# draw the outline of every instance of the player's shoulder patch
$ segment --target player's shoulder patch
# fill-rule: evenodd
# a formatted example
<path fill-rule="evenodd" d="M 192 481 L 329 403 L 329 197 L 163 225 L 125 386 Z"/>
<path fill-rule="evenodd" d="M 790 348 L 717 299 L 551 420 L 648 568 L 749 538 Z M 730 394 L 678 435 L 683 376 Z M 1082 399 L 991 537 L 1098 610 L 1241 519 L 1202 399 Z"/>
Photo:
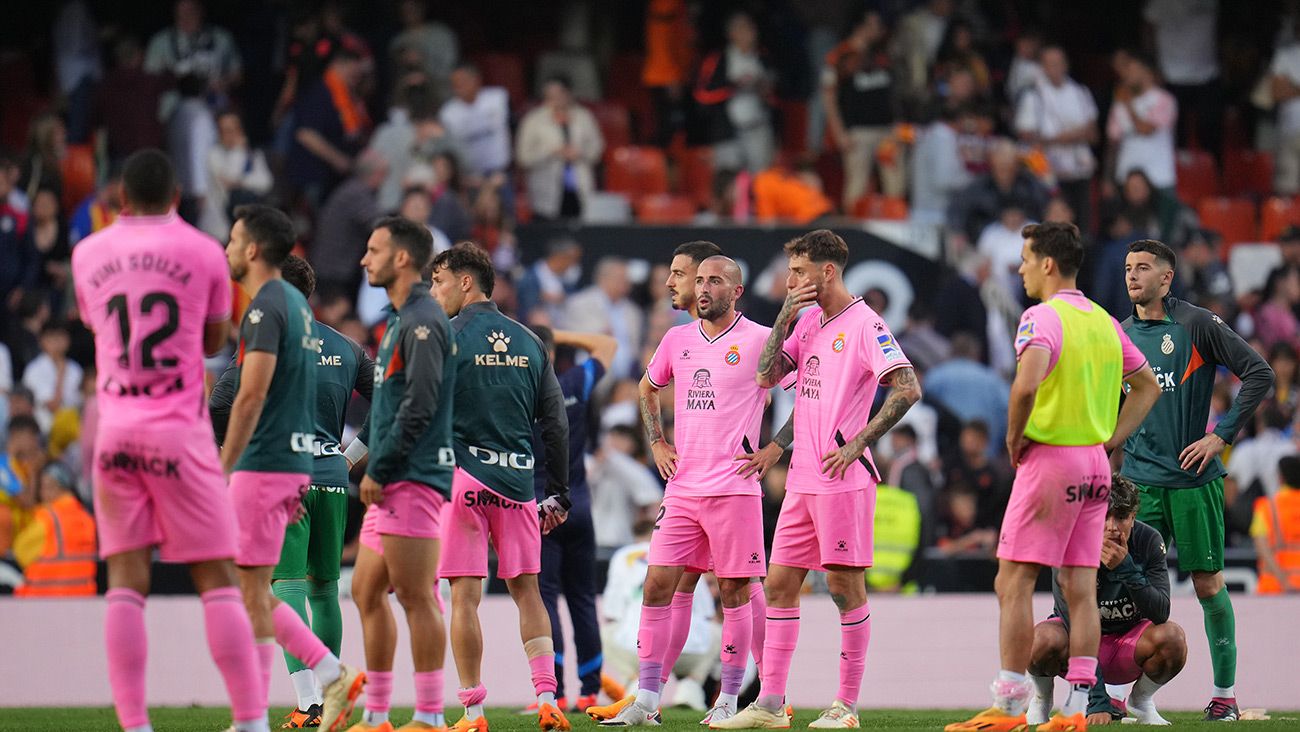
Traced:
<path fill-rule="evenodd" d="M 886 361 L 895 361 L 904 359 L 903 352 L 894 338 L 891 333 L 885 332 L 876 336 L 876 340 Z M 840 342 L 842 338 L 836 341 Z"/>
<path fill-rule="evenodd" d="M 1022 321 L 1017 330 L 1015 342 L 1015 346 L 1018 350 L 1028 344 L 1036 336 L 1036 322 L 1031 318 L 1027 318 Z"/>

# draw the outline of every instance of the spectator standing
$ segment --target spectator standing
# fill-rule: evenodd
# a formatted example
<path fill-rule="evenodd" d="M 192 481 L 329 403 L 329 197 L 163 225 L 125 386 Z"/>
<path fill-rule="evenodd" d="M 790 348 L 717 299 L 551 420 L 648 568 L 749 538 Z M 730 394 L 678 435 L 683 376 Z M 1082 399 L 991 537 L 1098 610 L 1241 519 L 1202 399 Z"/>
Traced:
<path fill-rule="evenodd" d="M 106 142 L 110 167 L 121 164 L 131 153 L 147 148 L 161 148 L 164 143 L 164 129 L 160 115 L 161 99 L 172 83 L 169 77 L 143 70 L 144 52 L 136 38 L 126 36 L 117 41 L 113 49 L 114 65 L 96 89 L 94 107 L 94 122 Z"/>
<path fill-rule="evenodd" d="M 1277 144 L 1275 159 L 1274 188 L 1279 195 L 1293 195 L 1300 191 L 1300 40 L 1280 47 L 1275 54 L 1270 67 L 1272 97 L 1276 105 L 1277 115 Z"/>
<path fill-rule="evenodd" d="M 939 49 L 933 73 L 933 82 L 937 95 L 941 98 L 945 98 L 949 95 L 948 84 L 952 76 L 960 70 L 969 73 L 975 85 L 975 94 L 980 97 L 988 97 L 992 87 L 991 75 L 987 64 L 976 46 L 974 32 L 971 24 L 963 19 L 958 19 L 948 23 L 943 40 Z"/>
<path fill-rule="evenodd" d="M 481 71 L 472 64 L 462 63 L 452 72 L 451 83 L 454 96 L 443 105 L 440 115 L 441 121 L 463 157 L 469 186 L 476 189 L 508 187 L 508 172 L 511 162 L 511 145 L 509 125 L 509 100 L 507 91 L 500 87 L 484 87 Z"/>
<path fill-rule="evenodd" d="M 178 85 L 180 100 L 168 123 L 168 149 L 175 168 L 180 195 L 177 212 L 189 225 L 198 226 L 209 188 L 208 155 L 218 141 L 216 122 L 204 98 L 205 80 L 195 74 L 180 78 Z"/>
<path fill-rule="evenodd" d="M 70 339 L 66 325 L 56 321 L 44 325 L 39 338 L 40 354 L 27 365 L 23 373 L 23 383 L 33 394 L 36 404 L 35 415 L 43 433 L 48 433 L 57 413 L 65 408 L 78 409 L 81 403 L 81 388 L 83 373 L 81 366 L 67 357 Z"/>
<path fill-rule="evenodd" d="M 1121 184 L 1133 169 L 1142 170 L 1155 188 L 1173 191 L 1176 181 L 1174 150 L 1174 129 L 1178 114 L 1178 105 L 1174 96 L 1157 84 L 1154 65 L 1149 59 L 1136 54 L 1120 66 L 1121 82 L 1115 92 L 1106 128 L 1110 146 L 1107 154 L 1112 163 L 1109 167 L 1111 181 Z"/>
<path fill-rule="evenodd" d="M 969 109 L 960 111 L 945 109 L 940 119 L 927 126 L 921 134 L 914 149 L 911 162 L 911 197 L 913 221 L 921 225 L 942 226 L 946 221 L 948 212 L 954 197 L 970 183 L 972 176 L 963 164 L 959 143 L 958 129 L 962 118 L 969 118 Z"/>
<path fill-rule="evenodd" d="M 618 342 L 618 352 L 612 360 L 609 372 L 616 379 L 633 377 L 636 366 L 644 328 L 641 311 L 628 297 L 631 291 L 627 261 L 616 257 L 606 257 L 597 262 L 591 286 L 575 294 L 569 299 L 564 320 L 564 329 L 582 332 L 593 332 L 613 336 Z"/>
<path fill-rule="evenodd" d="M 53 190 L 62 200 L 62 163 L 67 154 L 67 143 L 66 126 L 60 117 L 53 113 L 46 113 L 37 117 L 32 123 L 30 133 L 28 155 L 22 174 L 22 187 L 28 202 L 35 197 L 37 189 L 45 188 Z"/>
<path fill-rule="evenodd" d="M 425 0 L 403 0 L 399 3 L 398 12 L 403 29 L 389 44 L 389 56 L 398 67 L 422 69 L 433 83 L 437 98 L 444 99 L 450 95 L 450 76 L 459 58 L 458 38 L 455 32 L 445 24 L 427 19 L 427 5 Z"/>
<path fill-rule="evenodd" d="M 726 175 L 745 170 L 752 174 L 769 168 L 775 151 L 775 141 L 767 100 L 772 81 L 771 71 L 760 54 L 758 30 L 752 18 L 745 13 L 736 13 L 727 20 L 727 46 L 706 56 L 699 67 L 694 93 L 695 102 L 700 106 L 708 131 L 707 138 L 714 147 L 714 169 Z"/>
<path fill-rule="evenodd" d="M 1098 113 L 1091 91 L 1068 76 L 1067 57 L 1059 46 L 1048 46 L 1040 52 L 1041 70 L 1035 81 L 1025 86 L 1018 98 L 1015 115 L 1015 130 L 1021 140 L 1030 144 L 1041 145 L 1060 192 L 1080 222 L 1091 221 L 1091 181 L 1097 166 L 1091 147 L 1098 139 Z"/>
<path fill-rule="evenodd" d="M 647 466 L 635 453 L 645 451 L 639 446 L 640 434 L 638 429 L 630 426 L 621 425 L 611 428 L 601 440 L 598 449 L 589 463 L 587 476 L 592 496 L 592 512 L 598 549 L 607 554 L 634 541 L 634 526 L 641 520 L 653 522 L 654 511 L 662 499 L 662 489 Z"/>
<path fill-rule="evenodd" d="M 1300 324 L 1294 312 L 1296 307 L 1300 305 L 1300 269 L 1293 267 L 1281 267 L 1270 273 L 1264 287 L 1261 304 L 1254 314 L 1255 336 L 1266 350 L 1279 343 L 1286 343 L 1300 348 Z"/>
<path fill-rule="evenodd" d="M 575 103 L 568 81 L 561 77 L 555 77 L 545 82 L 543 104 L 526 115 L 519 127 L 516 155 L 520 166 L 525 170 L 529 200 L 535 215 L 544 219 L 572 219 L 581 216 L 584 200 L 595 188 L 594 166 L 599 163 L 604 147 L 604 141 L 594 116 L 585 108 Z"/>
<path fill-rule="evenodd" d="M 980 421 L 985 427 L 986 434 L 1003 435 L 1006 427 L 1006 413 L 1009 396 L 1009 385 L 1000 375 L 980 360 L 982 345 L 976 336 L 963 332 L 954 335 L 951 342 L 953 357 L 928 372 L 925 378 L 925 386 L 928 397 L 954 414 L 965 423 Z M 998 454 L 998 444 L 986 439 L 990 456 Z"/>
<path fill-rule="evenodd" d="M 242 72 L 242 62 L 238 48 L 232 36 L 225 28 L 205 24 L 203 3 L 198 0 L 177 0 L 174 6 L 174 24 L 157 32 L 149 41 L 144 61 L 144 70 L 153 74 L 166 74 L 176 78 L 193 75 L 205 80 L 209 100 L 218 108 L 224 107 L 229 91 L 240 83 Z M 168 119 L 179 99 L 167 94 L 162 101 L 161 117 Z"/>
<path fill-rule="evenodd" d="M 949 210 L 948 225 L 949 229 L 967 237 L 969 241 L 977 241 L 986 227 L 998 220 L 1006 209 L 1014 206 L 1032 221 L 1040 221 L 1050 196 L 1045 186 L 1021 164 L 1018 151 L 1010 140 L 999 139 L 992 146 L 989 153 L 989 172 L 977 178 L 954 199 Z"/>
<path fill-rule="evenodd" d="M 217 142 L 207 153 L 208 187 L 199 228 L 220 241 L 225 241 L 229 233 L 234 209 L 243 205 L 261 202 L 273 185 L 272 174 L 262 151 L 251 148 L 239 114 L 228 110 L 217 118 Z"/>
<path fill-rule="evenodd" d="M 831 140 L 842 155 L 845 174 L 843 205 L 845 211 L 850 211 L 855 201 L 867 192 L 872 168 L 879 170 L 881 192 L 889 196 L 902 196 L 904 187 L 903 162 L 897 152 L 888 163 L 879 160 L 880 145 L 891 136 L 896 110 L 893 65 L 887 51 L 887 30 L 880 12 L 869 10 L 853 28 L 848 37 L 829 53 L 821 75 L 821 93 Z"/>
<path fill-rule="evenodd" d="M 66 106 L 69 139 L 75 143 L 84 143 L 89 139 L 91 110 L 95 85 L 102 75 L 99 44 L 98 28 L 85 0 L 71 0 L 63 4 L 52 27 L 55 63 L 60 93 Z"/>
<path fill-rule="evenodd" d="M 579 276 L 582 253 L 581 245 L 575 240 L 567 237 L 548 242 L 545 257 L 537 261 L 525 270 L 518 284 L 519 317 L 523 322 L 530 323 L 535 309 L 545 313 L 546 322 L 556 322 L 563 319 L 563 312 L 567 298 Z"/>
<path fill-rule="evenodd" d="M 1261 594 L 1300 593 L 1300 553 L 1295 548 L 1300 541 L 1300 459 L 1289 455 L 1279 460 L 1277 469 L 1281 479 L 1279 492 L 1271 497 L 1261 497 L 1256 500 L 1250 532 L 1257 555 L 1260 580 L 1257 591 Z"/>
<path fill-rule="evenodd" d="M 431 166 L 432 180 L 429 185 L 432 206 L 430 223 L 443 232 L 454 241 L 459 241 L 469 237 L 471 229 L 471 217 L 464 201 L 459 159 L 453 153 L 444 151 L 434 155 Z"/>
<path fill-rule="evenodd" d="M 1182 114 L 1177 131 L 1177 143 L 1180 148 L 1191 146 L 1193 132 L 1197 146 L 1218 156 L 1221 148 L 1224 103 L 1218 60 L 1217 32 L 1218 0 L 1149 0 L 1143 12 L 1143 17 L 1154 37 L 1154 47 L 1159 64 L 1159 69 Z"/>
<path fill-rule="evenodd" d="M 995 530 L 999 527 L 1011 493 L 1011 475 L 1001 456 L 1001 451 L 991 438 L 991 427 L 980 420 L 972 420 L 963 425 L 959 436 L 957 454 L 947 461 L 944 470 L 946 490 L 953 492 L 974 494 L 975 500 L 974 526 L 984 528 L 991 528 Z"/>
<path fill-rule="evenodd" d="M 24 571 L 24 582 L 14 593 L 21 597 L 49 597 L 94 596 L 96 592 L 96 532 L 94 519 L 74 493 L 76 485 L 74 473 L 61 463 L 52 461 L 41 471 L 39 482 L 39 505 L 32 511 L 32 519 L 14 539 L 14 556 Z"/>
<path fill-rule="evenodd" d="M 439 153 L 453 151 L 453 144 L 438 119 L 438 108 L 433 87 L 430 83 L 420 82 L 399 86 L 387 121 L 378 127 L 370 143 L 370 148 L 384 156 L 389 165 L 389 174 L 379 192 L 379 204 L 382 210 L 391 211 L 397 207 L 408 184 L 408 175 L 413 168 L 431 165 L 433 157 Z"/>
<path fill-rule="evenodd" d="M 0 312 L 11 313 L 16 295 L 35 287 L 39 276 L 39 263 L 37 255 L 26 243 L 29 216 L 28 211 L 15 206 L 12 200 L 14 191 L 12 179 L 7 170 L 13 166 L 13 161 L 0 151 Z"/>
<path fill-rule="evenodd" d="M 1030 28 L 1025 30 L 1015 38 L 1013 58 L 1007 73 L 1005 87 L 1006 97 L 1014 108 L 1020 104 L 1022 94 L 1042 81 L 1043 69 L 1040 62 L 1043 45 L 1043 37 L 1038 30 Z"/>
<path fill-rule="evenodd" d="M 642 82 L 649 90 L 656 120 L 655 145 L 667 147 L 676 133 L 686 128 L 686 87 L 689 73 L 693 64 L 693 42 L 694 32 L 686 0 L 650 0 L 647 6 L 645 32 L 645 60 L 642 72 Z"/>
<path fill-rule="evenodd" d="M 363 71 L 361 56 L 356 50 L 340 46 L 331 59 L 322 77 L 299 98 L 294 110 L 294 140 L 287 159 L 286 178 L 314 209 L 350 171 L 355 157 L 362 149 L 370 132 L 371 122 L 363 100 L 357 94 Z"/>
<path fill-rule="evenodd" d="M 1271 497 L 1278 493 L 1280 481 L 1276 468 L 1281 458 L 1297 454 L 1298 450 L 1294 439 L 1284 433 L 1289 424 L 1283 412 L 1275 405 L 1269 404 L 1259 411 L 1256 424 L 1257 431 L 1254 437 L 1242 439 L 1234 447 L 1227 466 L 1227 478 L 1234 483 L 1233 490 L 1225 490 L 1225 495 L 1241 496 L 1252 492 L 1257 488 L 1253 484 L 1258 481 L 1258 488 L 1264 496 Z"/>
<path fill-rule="evenodd" d="M 903 17 L 894 40 L 894 56 L 900 60 L 901 76 L 903 90 L 914 112 L 919 110 L 928 98 L 930 71 L 936 60 L 954 11 L 955 0 L 929 0 L 926 5 Z"/>
<path fill-rule="evenodd" d="M 343 291 L 354 304 L 363 271 L 360 262 L 375 221 L 383 213 L 377 202 L 377 191 L 387 175 L 387 161 L 375 151 L 366 151 L 358 159 L 351 177 L 345 181 L 329 196 L 321 210 L 308 258 L 315 271 L 322 298 Z"/>
<path fill-rule="evenodd" d="M 27 242 L 22 246 L 37 257 L 40 263 L 40 272 L 37 285 L 47 291 L 53 309 L 61 311 L 63 296 L 67 289 L 71 254 L 68 241 L 68 230 L 60 210 L 59 200 L 52 190 L 41 189 L 33 200 L 27 232 Z"/>

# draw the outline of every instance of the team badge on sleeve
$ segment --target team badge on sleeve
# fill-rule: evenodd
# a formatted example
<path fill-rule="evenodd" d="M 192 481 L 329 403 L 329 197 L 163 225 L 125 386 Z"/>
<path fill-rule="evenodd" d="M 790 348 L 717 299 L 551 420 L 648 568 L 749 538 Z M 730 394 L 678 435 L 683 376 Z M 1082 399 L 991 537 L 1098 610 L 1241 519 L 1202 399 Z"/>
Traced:
<path fill-rule="evenodd" d="M 1032 340 L 1035 335 L 1035 322 L 1032 320 L 1026 320 L 1019 325 L 1015 342 L 1015 347 L 1017 350 L 1025 346 Z"/>
<path fill-rule="evenodd" d="M 879 335 L 876 339 L 886 361 L 894 361 L 903 359 L 903 353 L 891 334 L 886 333 Z M 836 343 L 840 343 L 840 348 L 835 350 L 842 350 L 843 346 L 842 341 L 837 339 Z"/>

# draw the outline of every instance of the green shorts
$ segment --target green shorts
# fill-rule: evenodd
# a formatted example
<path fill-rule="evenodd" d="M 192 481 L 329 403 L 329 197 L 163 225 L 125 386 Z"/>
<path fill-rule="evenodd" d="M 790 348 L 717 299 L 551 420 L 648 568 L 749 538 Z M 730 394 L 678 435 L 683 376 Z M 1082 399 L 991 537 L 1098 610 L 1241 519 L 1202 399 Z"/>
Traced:
<path fill-rule="evenodd" d="M 1139 484 L 1141 499 L 1136 519 L 1158 530 L 1168 546 L 1171 542 L 1178 547 L 1178 568 L 1184 571 L 1219 572 L 1224 566 L 1225 523 L 1224 516 L 1224 478 L 1218 478 L 1197 488 L 1164 488 Z"/>
<path fill-rule="evenodd" d="M 342 548 L 348 513 L 347 488 L 312 484 L 303 499 L 306 514 L 301 520 L 288 526 L 279 562 L 273 573 L 273 579 L 312 579 L 330 581 L 339 579 Z"/>

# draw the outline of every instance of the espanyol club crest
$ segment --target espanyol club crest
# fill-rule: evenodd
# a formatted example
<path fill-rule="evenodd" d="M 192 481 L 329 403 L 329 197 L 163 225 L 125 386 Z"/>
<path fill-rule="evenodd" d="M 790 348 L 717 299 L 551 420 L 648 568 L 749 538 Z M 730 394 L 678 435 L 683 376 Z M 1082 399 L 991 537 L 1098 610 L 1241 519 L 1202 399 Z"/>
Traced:
<path fill-rule="evenodd" d="M 732 345 L 725 356 L 725 361 L 728 365 L 733 366 L 738 365 L 740 361 L 740 356 L 738 346 Z"/>
<path fill-rule="evenodd" d="M 844 333 L 838 333 L 832 344 L 832 350 L 838 353 L 843 351 L 846 343 Z"/>

